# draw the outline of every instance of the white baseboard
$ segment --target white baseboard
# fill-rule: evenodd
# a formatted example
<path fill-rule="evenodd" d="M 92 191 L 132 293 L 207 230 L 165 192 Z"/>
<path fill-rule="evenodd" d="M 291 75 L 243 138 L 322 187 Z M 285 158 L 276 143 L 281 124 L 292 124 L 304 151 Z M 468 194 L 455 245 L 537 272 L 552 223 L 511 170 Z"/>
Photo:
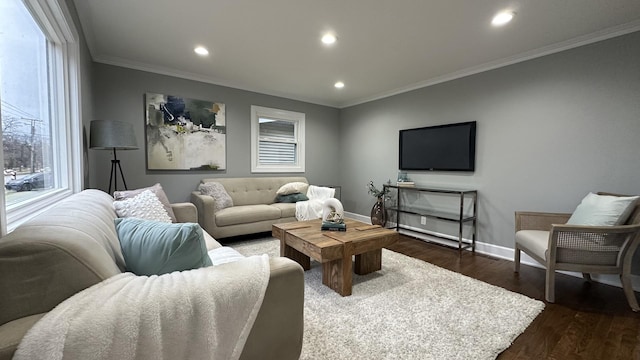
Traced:
<path fill-rule="evenodd" d="M 481 254 L 497 258 L 513 261 L 514 257 L 514 249 L 497 245 L 486 243 L 476 241 L 476 246 L 475 251 Z M 620 279 L 618 275 L 606 274 L 592 274 L 592 280 L 601 283 L 618 287 L 622 287 Z M 411 236 L 431 242 L 451 244 L 445 240 L 415 231 L 410 227 L 406 227 Z M 535 260 L 524 253 L 521 253 L 521 264 L 529 265 L 540 268 L 545 268 Z M 345 212 L 345 217 L 370 224 L 370 217 L 363 215 L 353 213 Z M 631 275 L 633 289 L 640 292 L 640 275 Z M 582 278 L 582 274 L 576 272 L 558 271 L 561 273 L 580 278 Z M 434 235 L 445 238 L 449 238 L 457 241 L 457 238 L 449 235 L 433 233 Z M 395 223 L 388 224 L 395 226 Z M 416 230 L 425 231 L 421 229 L 414 229 Z M 463 239 L 469 241 L 468 239 Z"/>

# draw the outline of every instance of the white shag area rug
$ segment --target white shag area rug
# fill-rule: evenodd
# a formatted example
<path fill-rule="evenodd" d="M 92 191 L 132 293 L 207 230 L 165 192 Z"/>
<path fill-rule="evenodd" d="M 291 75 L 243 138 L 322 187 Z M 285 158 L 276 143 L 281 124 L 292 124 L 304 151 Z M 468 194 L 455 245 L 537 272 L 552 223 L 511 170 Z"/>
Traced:
<path fill-rule="evenodd" d="M 382 270 L 363 276 L 354 274 L 352 295 L 344 298 L 322 284 L 321 264 L 312 260 L 312 269 L 305 272 L 304 338 L 301 359 L 494 359 L 512 343 L 544 308 L 544 303 L 524 296 L 383 248 Z M 271 256 L 279 256 L 279 240 L 271 238 L 229 244 L 245 256 L 267 253 Z"/>

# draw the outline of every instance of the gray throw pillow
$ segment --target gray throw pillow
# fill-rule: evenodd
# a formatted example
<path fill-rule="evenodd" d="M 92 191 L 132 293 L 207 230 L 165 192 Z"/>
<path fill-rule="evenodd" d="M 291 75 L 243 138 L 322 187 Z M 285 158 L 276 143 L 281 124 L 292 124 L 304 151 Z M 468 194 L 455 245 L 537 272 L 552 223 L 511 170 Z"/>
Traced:
<path fill-rule="evenodd" d="M 227 192 L 223 185 L 217 182 L 205 182 L 207 183 L 200 184 L 198 188 L 202 195 L 206 195 L 211 196 L 214 200 L 214 210 L 218 211 L 228 207 L 233 207 L 233 201 Z"/>

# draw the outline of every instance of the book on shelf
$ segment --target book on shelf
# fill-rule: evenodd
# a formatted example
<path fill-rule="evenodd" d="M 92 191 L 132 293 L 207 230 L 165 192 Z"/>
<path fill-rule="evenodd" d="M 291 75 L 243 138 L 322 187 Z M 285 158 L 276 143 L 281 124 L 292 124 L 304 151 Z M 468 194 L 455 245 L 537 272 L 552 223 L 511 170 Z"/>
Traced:
<path fill-rule="evenodd" d="M 404 181 L 400 182 L 397 182 L 397 186 L 415 186 L 415 182 L 411 181 Z"/>

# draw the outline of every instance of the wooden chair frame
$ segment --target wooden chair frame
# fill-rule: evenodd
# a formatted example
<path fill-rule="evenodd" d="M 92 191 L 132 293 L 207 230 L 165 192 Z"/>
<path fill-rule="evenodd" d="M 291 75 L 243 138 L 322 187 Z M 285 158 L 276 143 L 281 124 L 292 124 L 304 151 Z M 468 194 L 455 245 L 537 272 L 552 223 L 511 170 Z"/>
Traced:
<path fill-rule="evenodd" d="M 548 302 L 555 302 L 555 271 L 559 270 L 581 272 L 586 280 L 591 280 L 590 273 L 613 274 L 619 274 L 625 295 L 632 310 L 636 312 L 640 311 L 640 307 L 635 296 L 631 281 L 630 272 L 633 255 L 640 244 L 640 205 L 637 204 L 626 225 L 614 226 L 591 226 L 565 225 L 572 214 L 535 212 L 515 212 L 515 231 L 526 230 L 540 230 L 549 232 L 546 258 L 542 258 L 521 244 L 515 243 L 514 271 L 519 273 L 520 265 L 520 254 L 521 250 L 546 267 L 545 292 L 545 297 Z M 568 237 L 579 238 L 583 234 L 589 234 L 589 236 L 596 236 L 616 238 L 618 249 L 616 264 L 612 265 L 601 265 L 580 263 L 562 262 L 558 260 L 558 244 L 562 243 L 562 239 Z"/>

